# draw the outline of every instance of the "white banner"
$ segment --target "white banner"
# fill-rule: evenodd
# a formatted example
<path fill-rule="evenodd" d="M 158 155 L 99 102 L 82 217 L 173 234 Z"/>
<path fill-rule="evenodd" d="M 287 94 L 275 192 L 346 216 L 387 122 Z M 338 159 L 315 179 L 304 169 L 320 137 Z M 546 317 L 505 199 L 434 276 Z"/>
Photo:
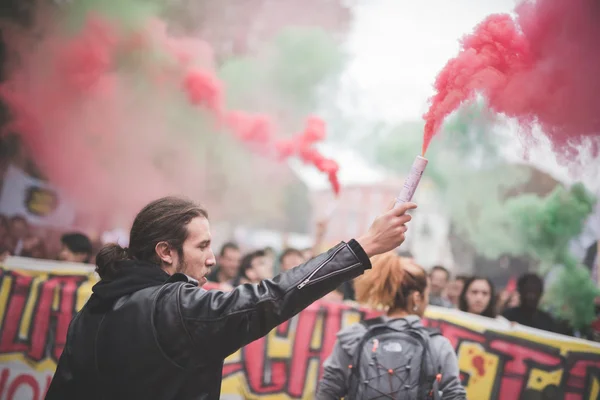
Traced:
<path fill-rule="evenodd" d="M 31 224 L 58 227 L 71 227 L 75 220 L 75 210 L 65 199 L 58 189 L 47 183 L 31 177 L 19 168 L 11 165 L 6 172 L 0 198 L 0 213 L 8 217 L 19 215 L 25 217 Z"/>

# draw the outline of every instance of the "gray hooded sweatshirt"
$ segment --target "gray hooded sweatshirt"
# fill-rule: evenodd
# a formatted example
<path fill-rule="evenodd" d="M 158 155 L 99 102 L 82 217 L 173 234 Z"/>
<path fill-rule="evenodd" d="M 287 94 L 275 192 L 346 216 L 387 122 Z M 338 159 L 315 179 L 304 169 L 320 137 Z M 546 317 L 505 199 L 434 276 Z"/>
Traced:
<path fill-rule="evenodd" d="M 324 373 L 317 389 L 316 400 L 339 400 L 347 394 L 350 370 L 348 367 L 352 361 L 360 341 L 367 331 L 366 327 L 361 324 L 356 324 L 340 331 L 337 335 L 338 339 L 331 354 L 324 364 Z M 455 351 L 447 338 L 439 335 L 431 337 L 430 350 L 434 360 L 438 361 L 442 372 L 442 379 L 440 383 L 440 389 L 443 393 L 442 400 L 466 400 L 466 393 L 464 387 L 460 384 L 458 362 Z M 393 319 L 383 317 L 394 328 L 401 329 L 410 323 L 415 327 L 423 327 L 418 316 L 411 315 L 403 318 Z"/>

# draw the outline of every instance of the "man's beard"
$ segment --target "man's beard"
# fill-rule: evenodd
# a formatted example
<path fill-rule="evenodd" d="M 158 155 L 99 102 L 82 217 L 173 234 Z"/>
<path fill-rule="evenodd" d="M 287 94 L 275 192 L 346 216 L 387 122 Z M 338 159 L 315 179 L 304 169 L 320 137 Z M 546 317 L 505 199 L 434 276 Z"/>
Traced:
<path fill-rule="evenodd" d="M 187 267 L 188 267 L 187 263 L 184 257 L 182 256 L 179 261 L 175 268 L 175 272 L 185 274 L 185 271 L 187 271 Z"/>

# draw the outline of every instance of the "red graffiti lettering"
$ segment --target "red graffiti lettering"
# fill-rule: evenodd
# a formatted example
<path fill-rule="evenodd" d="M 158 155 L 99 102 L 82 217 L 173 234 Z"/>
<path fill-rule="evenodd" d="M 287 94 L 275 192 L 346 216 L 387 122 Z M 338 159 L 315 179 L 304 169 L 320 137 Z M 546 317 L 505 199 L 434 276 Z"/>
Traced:
<path fill-rule="evenodd" d="M 29 294 L 33 278 L 19 274 L 8 273 L 2 276 L 3 280 L 12 277 L 13 281 L 4 319 L 2 326 L 0 338 L 0 353 L 21 353 L 26 352 L 28 348 L 27 344 L 18 338 L 18 331 Z"/>
<path fill-rule="evenodd" d="M 321 358 L 320 361 L 320 367 L 318 375 L 319 379 L 323 373 L 323 363 L 325 360 L 331 353 L 336 342 L 338 332 L 341 328 L 341 318 L 344 311 L 348 309 L 348 306 L 338 304 L 334 304 L 330 307 L 320 307 L 326 314 L 324 324 L 322 343 L 320 351 Z"/>
<path fill-rule="evenodd" d="M 9 370 L 7 369 L 3 369 L 1 374 L 0 377 L 0 395 L 4 392 L 9 375 Z"/>
<path fill-rule="evenodd" d="M 320 351 L 311 349 L 311 341 L 315 328 L 317 317 L 322 317 L 322 314 L 318 312 L 318 305 L 314 304 L 305 311 L 299 314 L 299 318 L 296 330 L 296 334 L 293 349 L 293 356 L 291 360 L 291 369 L 289 377 L 288 390 L 289 395 L 297 398 L 301 398 L 303 394 L 306 385 L 306 381 L 309 363 L 311 359 L 320 359 Z"/>
<path fill-rule="evenodd" d="M 50 330 L 51 322 L 56 320 L 56 325 L 54 335 L 55 339 L 51 356 L 56 360 L 58 360 L 65 344 L 69 324 L 75 312 L 76 294 L 79 285 L 86 280 L 85 276 L 75 276 L 55 276 L 51 277 L 42 284 L 35 315 L 30 349 L 28 355 L 31 359 L 40 360 L 44 358 Z M 53 310 L 52 307 L 56 288 L 59 288 L 59 306 L 58 310 Z"/>
<path fill-rule="evenodd" d="M 248 384 L 252 392 L 259 394 L 277 393 L 283 390 L 286 380 L 286 366 L 284 361 L 269 360 L 267 355 L 268 343 L 267 339 L 263 338 L 251 343 L 245 347 L 243 352 L 245 363 L 249 362 L 253 365 L 247 365 L 246 370 Z"/>
<path fill-rule="evenodd" d="M 474 357 L 473 357 L 471 361 L 473 366 L 476 370 L 478 375 L 481 376 L 485 375 L 485 361 L 483 357 L 479 355 Z"/>
<path fill-rule="evenodd" d="M 46 378 L 46 385 L 44 391 L 43 397 L 45 398 L 46 396 L 46 394 L 51 384 L 53 376 L 52 375 L 48 375 Z"/>
<path fill-rule="evenodd" d="M 9 387 L 7 395 L 7 400 L 11 400 L 15 399 L 15 392 L 23 386 L 29 386 L 33 394 L 31 398 L 33 400 L 38 400 L 40 395 L 40 390 L 39 385 L 35 378 L 30 375 L 23 374 L 16 377 L 13 381 Z"/>
<path fill-rule="evenodd" d="M 33 308 L 32 321 L 26 337 L 19 337 L 19 328 L 24 317 L 24 312 L 27 302 L 31 299 L 33 278 L 19 273 L 10 273 L 3 276 L 3 280 L 8 276 L 13 277 L 13 282 L 0 338 L 0 353 L 19 353 L 26 354 L 32 361 L 40 361 L 49 356 L 55 360 L 59 359 L 65 344 L 69 324 L 75 312 L 76 296 L 79 285 L 87 279 L 84 275 L 61 276 L 51 276 L 39 285 L 37 301 Z M 55 290 L 58 290 L 59 301 L 58 310 L 53 309 Z M 50 335 L 50 330 L 53 325 L 54 331 Z"/>
<path fill-rule="evenodd" d="M 571 366 L 568 370 L 568 378 L 565 384 L 570 388 L 575 389 L 584 389 L 586 378 L 591 375 L 592 375 L 594 370 L 600 370 L 600 359 L 597 357 L 590 357 L 590 355 L 586 353 L 572 353 L 567 356 L 566 364 Z"/>
<path fill-rule="evenodd" d="M 505 337 L 496 339 L 492 336 L 489 344 L 489 348 L 507 357 L 504 365 L 499 396 L 502 399 L 510 399 L 519 398 L 520 394 L 524 388 L 525 380 L 528 376 L 533 362 L 547 366 L 558 367 L 562 364 L 558 349 L 555 349 L 525 341 L 519 342 L 518 338 L 510 337 L 512 338 Z"/>
<path fill-rule="evenodd" d="M 223 378 L 229 377 L 228 376 L 240 371 L 243 370 L 243 363 L 241 362 L 236 362 L 232 363 L 228 363 L 224 365 L 223 370 Z"/>
<path fill-rule="evenodd" d="M 439 321 L 438 329 L 441 331 L 442 335 L 449 339 L 452 345 L 456 349 L 458 349 L 458 345 L 460 341 L 469 341 L 482 344 L 485 343 L 485 335 L 471 330 L 465 327 L 460 326 L 449 323 L 445 321 Z"/>

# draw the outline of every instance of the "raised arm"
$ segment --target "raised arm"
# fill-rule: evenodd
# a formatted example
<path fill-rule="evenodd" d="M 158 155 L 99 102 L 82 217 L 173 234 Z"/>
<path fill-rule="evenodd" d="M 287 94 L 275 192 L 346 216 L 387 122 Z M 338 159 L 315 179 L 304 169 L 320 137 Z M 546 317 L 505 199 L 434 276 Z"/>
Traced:
<path fill-rule="evenodd" d="M 409 203 L 399 208 L 392 209 L 375 220 L 368 233 L 359 239 L 341 243 L 328 251 L 291 270 L 256 285 L 248 284 L 240 286 L 230 292 L 206 291 L 188 284 L 169 285 L 163 292 L 156 304 L 155 323 L 157 332 L 173 332 L 173 326 L 180 326 L 191 343 L 189 350 L 198 356 L 198 360 L 221 360 L 245 345 L 265 335 L 273 328 L 297 314 L 309 305 L 334 289 L 344 282 L 355 278 L 371 267 L 369 257 L 394 249 L 404 241 L 405 225 L 411 218 L 404 212 L 417 206 Z"/>

